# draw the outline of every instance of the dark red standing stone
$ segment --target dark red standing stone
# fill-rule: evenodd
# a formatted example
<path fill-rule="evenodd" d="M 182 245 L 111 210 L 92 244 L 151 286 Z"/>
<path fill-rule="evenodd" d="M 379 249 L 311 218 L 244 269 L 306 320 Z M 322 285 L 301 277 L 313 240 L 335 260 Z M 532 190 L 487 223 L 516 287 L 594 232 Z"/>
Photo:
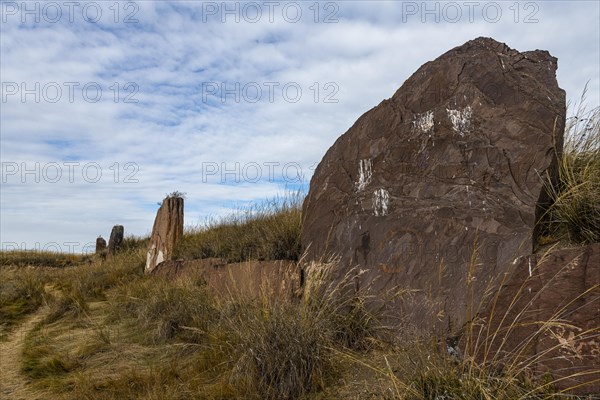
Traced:
<path fill-rule="evenodd" d="M 96 239 L 96 243 L 95 252 L 97 254 L 101 254 L 105 252 L 106 252 L 107 246 L 106 240 L 100 236 Z"/>
<path fill-rule="evenodd" d="M 478 38 L 453 49 L 419 68 L 392 97 L 365 113 L 327 152 L 315 171 L 303 209 L 302 242 L 310 260 L 334 254 L 340 257 L 339 275 L 356 265 L 367 271 L 358 278 L 360 285 L 371 285 L 378 291 L 398 286 L 415 290 L 412 297 L 397 304 L 397 314 L 420 331 L 452 332 L 463 326 L 483 300 L 483 293 L 495 278 L 516 265 L 518 258 L 531 253 L 538 201 L 543 197 L 541 175 L 552 172 L 562 145 L 565 115 L 565 92 L 559 88 L 556 78 L 557 60 L 546 51 L 519 52 L 490 38 Z"/>
<path fill-rule="evenodd" d="M 109 240 L 108 249 L 108 253 L 112 255 L 116 254 L 120 248 L 122 244 L 124 236 L 124 227 L 121 225 L 115 225 L 112 229 L 111 234 Z"/>

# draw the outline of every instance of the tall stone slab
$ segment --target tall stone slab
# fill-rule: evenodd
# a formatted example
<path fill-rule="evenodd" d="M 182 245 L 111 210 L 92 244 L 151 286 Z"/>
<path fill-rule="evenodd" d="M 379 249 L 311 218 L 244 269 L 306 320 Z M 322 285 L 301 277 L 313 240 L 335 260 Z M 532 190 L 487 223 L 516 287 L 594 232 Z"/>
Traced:
<path fill-rule="evenodd" d="M 154 223 L 151 237 L 148 249 L 145 270 L 146 273 L 151 273 L 160 262 L 171 260 L 175 247 L 183 235 L 184 207 L 184 198 L 177 196 L 168 196 L 163 201 L 157 213 Z"/>
<path fill-rule="evenodd" d="M 530 254 L 539 204 L 544 198 L 542 176 L 547 173 L 553 175 L 562 144 L 566 108 L 564 91 L 558 87 L 556 78 L 557 60 L 546 51 L 519 52 L 490 38 L 478 38 L 453 49 L 419 68 L 392 97 L 365 113 L 327 152 L 314 173 L 303 209 L 302 241 L 308 260 L 337 255 L 340 259 L 339 274 L 343 275 L 354 265 L 365 271 L 356 279 L 360 286 L 369 285 L 379 291 L 399 287 L 412 289 L 412 294 L 396 304 L 397 315 L 420 331 L 453 332 L 470 318 L 482 301 L 485 290 L 491 287 L 495 278 L 516 266 L 520 257 Z"/>
<path fill-rule="evenodd" d="M 120 225 L 113 226 L 109 240 L 108 249 L 108 253 L 111 255 L 115 255 L 120 248 L 122 244 L 124 236 L 124 226 Z"/>

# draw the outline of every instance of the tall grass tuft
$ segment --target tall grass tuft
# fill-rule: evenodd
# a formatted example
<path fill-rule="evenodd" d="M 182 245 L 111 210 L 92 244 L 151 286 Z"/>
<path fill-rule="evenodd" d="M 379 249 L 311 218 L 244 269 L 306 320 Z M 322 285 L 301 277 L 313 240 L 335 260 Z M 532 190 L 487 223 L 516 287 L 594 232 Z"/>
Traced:
<path fill-rule="evenodd" d="M 201 258 L 216 257 L 223 258 L 230 262 L 241 262 L 251 260 L 298 260 L 301 250 L 300 236 L 301 226 L 301 209 L 303 197 L 303 193 L 299 192 L 289 192 L 284 195 L 238 211 L 229 216 L 212 220 L 204 226 L 188 229 L 176 251 L 176 257 L 185 258 Z"/>
<path fill-rule="evenodd" d="M 544 260 L 553 249 L 549 249 L 541 258 L 528 276 L 512 290 L 506 274 L 490 298 L 489 309 L 483 314 L 485 304 L 467 304 L 468 308 L 476 309 L 473 319 L 466 323 L 460 335 L 449 342 L 446 338 L 413 341 L 405 351 L 405 362 L 396 374 L 380 368 L 380 373 L 389 377 L 395 388 L 398 398 L 412 400 L 426 400 L 455 399 L 459 400 L 484 399 L 496 400 L 586 399 L 572 394 L 573 390 L 597 382 L 600 370 L 592 366 L 583 367 L 581 360 L 595 357 L 582 350 L 586 345 L 596 343 L 600 335 L 600 327 L 584 330 L 572 325 L 569 319 L 575 308 L 580 309 L 582 300 L 597 299 L 593 293 L 599 289 L 600 283 L 595 284 L 573 298 L 566 299 L 555 309 L 543 308 L 541 298 L 547 291 L 555 289 L 563 274 L 573 267 L 569 263 L 553 275 L 544 273 Z M 570 371 L 551 371 L 544 363 L 556 359 L 562 359 L 564 364 L 571 364 Z M 496 308 L 503 290 L 511 290 L 510 296 L 503 300 L 507 307 L 501 311 Z M 542 281 L 546 282 L 532 293 L 530 289 Z M 567 388 L 556 389 L 559 383 Z"/>
<path fill-rule="evenodd" d="M 570 243 L 591 243 L 600 241 L 600 106 L 587 111 L 585 104 L 585 90 L 576 109 L 575 114 L 567 119 L 564 140 L 564 150 L 558 166 L 558 181 L 554 183 L 547 179 L 545 183 L 546 189 L 550 196 L 552 204 L 542 218 L 546 233 L 546 240 L 564 241 Z"/>
<path fill-rule="evenodd" d="M 123 250 L 107 260 L 97 259 L 90 264 L 56 271 L 53 275 L 51 281 L 55 294 L 50 311 L 45 320 L 46 323 L 51 323 L 65 316 L 71 316 L 79 318 L 87 316 L 89 310 L 88 302 L 95 300 L 100 301 L 105 300 L 109 290 L 126 282 L 129 283 L 135 280 L 143 274 L 145 250 L 139 247 Z"/>
<path fill-rule="evenodd" d="M 228 328 L 236 338 L 233 356 L 233 378 L 246 390 L 257 393 L 264 399 L 295 399 L 305 394 L 323 387 L 333 367 L 331 360 L 330 343 L 330 332 L 322 319 L 316 318 L 298 312 L 292 305 L 282 305 L 266 308 L 249 307 L 229 318 L 227 322 Z"/>
<path fill-rule="evenodd" d="M 121 251 L 107 261 L 99 260 L 88 266 L 70 269 L 65 270 L 63 276 L 65 279 L 58 283 L 58 287 L 69 292 L 79 292 L 84 298 L 104 300 L 106 291 L 122 282 L 131 280 L 133 278 L 142 274 L 145 263 L 145 249 L 137 247 L 126 251 Z"/>
<path fill-rule="evenodd" d="M 145 250 L 147 249 L 150 238 L 148 236 L 144 237 L 137 236 L 133 235 L 129 235 L 124 238 L 122 243 L 120 247 L 120 252 L 125 252 L 142 249 Z"/>
<path fill-rule="evenodd" d="M 334 272 L 338 266 L 337 261 L 327 263 L 311 263 L 307 268 L 307 277 L 301 298 L 294 299 L 273 297 L 266 289 L 264 297 L 257 302 L 227 302 L 223 304 L 220 332 L 228 332 L 224 343 L 214 342 L 219 347 L 228 347 L 229 364 L 233 365 L 231 378 L 238 386 L 262 399 L 296 399 L 322 389 L 336 374 L 335 349 L 341 347 L 355 351 L 369 349 L 377 338 L 378 318 L 362 307 L 367 301 L 365 293 L 354 291 L 354 277 L 358 272 L 353 269 L 342 279 L 334 279 Z"/>
<path fill-rule="evenodd" d="M 200 342 L 203 336 L 197 333 L 206 332 L 209 323 L 215 319 L 216 312 L 206 289 L 198 286 L 189 280 L 180 280 L 174 284 L 158 277 L 145 278 L 140 279 L 133 283 L 127 283 L 118 287 L 111 303 L 113 317 L 122 318 L 132 318 L 136 328 L 141 328 L 143 342 L 155 344 L 166 343 L 176 338 L 193 343 Z"/>

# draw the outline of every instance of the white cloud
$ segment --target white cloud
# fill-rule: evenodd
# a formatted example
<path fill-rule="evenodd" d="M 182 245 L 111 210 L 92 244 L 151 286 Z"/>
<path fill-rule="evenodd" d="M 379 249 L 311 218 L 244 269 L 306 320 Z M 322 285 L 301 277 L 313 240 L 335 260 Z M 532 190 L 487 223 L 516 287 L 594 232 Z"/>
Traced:
<path fill-rule="evenodd" d="M 2 167 L 66 162 L 95 163 L 102 168 L 103 179 L 93 184 L 80 175 L 71 183 L 65 178 L 56 183 L 34 182 L 35 174 L 7 176 L 1 191 L 1 243 L 90 242 L 100 233 L 107 237 L 113 224 L 122 223 L 128 233 L 147 234 L 151 228 L 157 201 L 173 190 L 187 191 L 186 222 L 199 223 L 208 215 L 221 214 L 233 204 L 264 199 L 285 190 L 286 181 L 282 169 L 286 163 L 297 163 L 307 178 L 330 145 L 363 113 L 391 95 L 420 65 L 477 36 L 490 36 L 519 50 L 547 49 L 559 59 L 558 80 L 570 99 L 577 99 L 587 81 L 590 106 L 600 104 L 598 2 L 497 2 L 503 12 L 497 23 L 490 23 L 490 14 L 483 14 L 484 2 L 476 9 L 471 23 L 465 3 L 457 2 L 463 12 L 456 24 L 443 21 L 453 16 L 446 3 L 428 3 L 429 15 L 421 8 L 423 2 L 321 2 L 316 24 L 313 3 L 301 3 L 303 16 L 298 23 L 287 22 L 280 12 L 288 2 L 282 2 L 269 23 L 266 7 L 259 22 L 250 23 L 226 14 L 227 23 L 220 22 L 221 14 L 207 15 L 207 7 L 223 3 L 184 1 L 180 2 L 137 2 L 136 23 L 122 23 L 132 2 L 121 2 L 117 24 L 112 3 L 101 3 L 102 19 L 96 24 L 84 21 L 79 8 L 71 24 L 65 13 L 58 23 L 34 22 L 20 23 L 20 10 L 13 14 L 12 2 L 2 2 L 0 73 L 4 91 L 6 83 L 25 83 L 29 89 L 54 83 L 63 88 L 63 95 L 57 103 L 47 102 L 51 86 L 37 104 L 31 94 L 22 102 L 19 94 L 3 98 L 0 122 Z M 261 166 L 264 178 L 269 174 L 265 163 L 278 163 L 273 182 L 236 182 L 232 173 L 224 176 L 226 184 L 221 183 L 224 168 L 251 168 L 254 162 Z M 230 93 L 222 103 L 220 96 L 205 92 L 209 82 L 249 85 L 238 103 Z M 296 104 L 284 100 L 282 90 L 286 82 L 300 86 L 303 95 Z M 99 84 L 103 99 L 91 103 L 80 90 L 87 83 Z M 124 183 L 126 162 L 136 163 L 138 183 Z M 67 82 L 78 82 L 72 102 L 67 98 Z M 272 103 L 268 98 L 268 82 L 278 82 Z M 249 102 L 256 85 L 262 89 L 261 101 Z M 330 12 L 339 22 L 328 24 L 321 22 Z M 524 23 L 525 17 L 533 12 L 538 23 Z M 119 181 L 114 180 L 114 163 L 119 163 Z M 209 174 L 202 169 L 218 165 L 219 171 Z M 136 103 L 123 102 L 128 94 Z M 328 95 L 335 103 L 324 102 Z M 238 3 L 241 11 L 248 3 Z"/>

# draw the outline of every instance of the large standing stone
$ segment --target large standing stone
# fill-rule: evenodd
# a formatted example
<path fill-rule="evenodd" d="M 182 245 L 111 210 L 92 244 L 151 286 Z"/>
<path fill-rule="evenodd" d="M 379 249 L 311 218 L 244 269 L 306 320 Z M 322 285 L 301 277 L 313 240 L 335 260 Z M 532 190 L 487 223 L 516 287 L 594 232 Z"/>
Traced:
<path fill-rule="evenodd" d="M 146 274 L 152 272 L 160 262 L 171 260 L 175 247 L 183 235 L 184 207 L 184 198 L 177 196 L 169 196 L 163 200 L 161 207 L 160 206 L 155 219 L 151 237 L 147 254 L 147 260 L 145 270 Z"/>
<path fill-rule="evenodd" d="M 108 250 L 108 254 L 115 255 L 120 248 L 122 244 L 124 236 L 124 227 L 121 225 L 115 225 L 112 229 L 111 234 L 109 239 Z"/>
<path fill-rule="evenodd" d="M 96 239 L 96 243 L 95 252 L 97 254 L 101 254 L 106 252 L 107 246 L 106 240 L 100 236 Z"/>
<path fill-rule="evenodd" d="M 565 92 L 559 88 L 556 79 L 557 59 L 540 50 L 521 53 L 489 38 L 478 38 L 453 49 L 418 69 L 394 95 L 366 113 L 330 148 L 316 169 L 303 208 L 302 242 L 309 260 L 334 254 L 340 257 L 340 276 L 356 265 L 365 271 L 358 280 L 360 285 L 372 284 L 377 291 L 397 286 L 414 289 L 411 297 L 396 305 L 399 314 L 420 331 L 454 332 L 467 321 L 482 301 L 484 292 L 494 278 L 511 268 L 518 258 L 531 252 L 537 204 L 543 196 L 541 175 L 554 172 L 557 152 L 561 152 L 565 113 Z"/>

